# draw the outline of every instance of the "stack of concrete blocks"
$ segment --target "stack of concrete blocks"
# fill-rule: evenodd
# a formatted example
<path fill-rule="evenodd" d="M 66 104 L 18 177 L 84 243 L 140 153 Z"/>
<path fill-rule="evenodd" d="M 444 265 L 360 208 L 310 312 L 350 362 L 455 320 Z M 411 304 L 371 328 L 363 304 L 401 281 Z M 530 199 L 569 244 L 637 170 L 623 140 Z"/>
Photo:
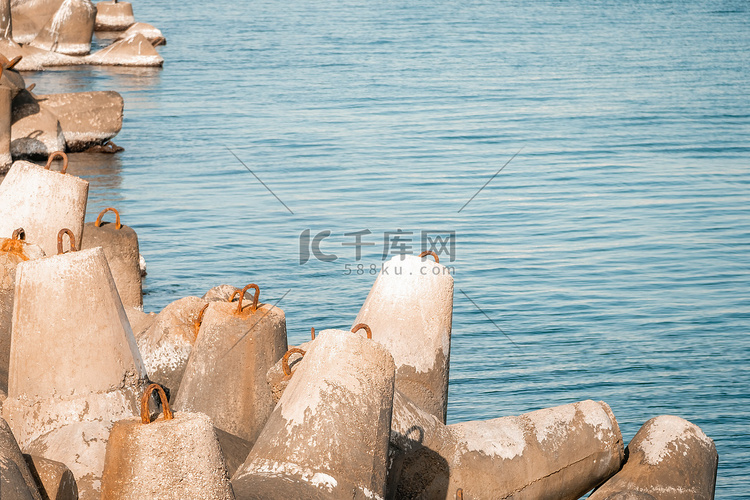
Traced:
<path fill-rule="evenodd" d="M 17 57 L 13 62 L 0 56 L 2 70 L 0 78 L 0 173 L 8 172 L 13 158 L 45 159 L 52 153 L 58 151 L 83 151 L 93 146 L 104 144 L 121 131 L 124 105 L 122 97 L 115 91 L 105 91 L 44 95 L 37 95 L 27 88 L 23 78 L 17 71 L 24 61 L 22 55 L 9 55 L 8 58 Z"/>
<path fill-rule="evenodd" d="M 209 498 L 219 500 L 293 498 L 388 498 L 471 499 L 516 498 L 575 499 L 596 488 L 591 499 L 712 499 L 718 458 L 712 441 L 696 426 L 676 417 L 659 417 L 646 423 L 628 446 L 628 462 L 618 424 L 605 402 L 583 401 L 515 416 L 445 425 L 452 318 L 453 280 L 445 267 L 427 257 L 395 257 L 385 265 L 349 331 L 327 330 L 303 345 L 287 351 L 285 315 L 279 308 L 259 302 L 259 287 L 250 284 L 242 290 L 226 285 L 213 288 L 203 298 L 183 297 L 156 314 L 143 314 L 140 281 L 134 293 L 126 290 L 136 268 L 137 238 L 115 223 L 82 225 L 89 185 L 67 173 L 17 161 L 0 189 L 0 263 L 4 266 L 0 290 L 0 377 L 5 373 L 7 388 L 0 424 L 0 492 L 21 499 Z M 84 250 L 60 253 L 57 235 L 62 227 L 71 230 L 73 246 Z M 152 420 L 148 404 L 151 389 L 159 393 L 164 416 Z M 128 278 L 115 277 L 116 261 L 126 262 Z M 143 393 L 148 377 L 159 383 Z M 12 303 L 11 329 L 4 327 Z"/>
<path fill-rule="evenodd" d="M 115 421 L 138 414 L 136 400 L 146 379 L 146 372 L 102 249 L 94 248 L 21 263 L 16 270 L 16 297 L 13 316 L 8 396 L 3 406 L 3 413 L 23 450 L 28 453 L 64 463 L 72 470 L 77 482 L 80 498 L 98 498 L 106 444 L 111 427 Z"/>
<path fill-rule="evenodd" d="M 266 373 L 287 351 L 286 325 L 284 312 L 276 306 L 258 303 L 259 288 L 255 285 L 249 285 L 234 295 L 244 297 L 236 302 L 220 301 L 209 302 L 202 319 L 195 343 L 188 359 L 175 401 L 175 409 L 184 411 L 205 413 L 213 420 L 231 472 L 245 459 L 275 406 L 271 392 L 266 382 Z M 247 288 L 255 288 L 252 304 L 244 299 Z"/>
<path fill-rule="evenodd" d="M 0 0 L 0 53 L 10 60 L 19 55 L 24 59 L 18 68 L 22 70 L 39 70 L 45 67 L 87 64 L 138 66 L 162 66 L 163 60 L 154 47 L 166 43 L 163 35 L 153 26 L 143 23 L 136 23 L 132 13 L 132 7 L 128 2 L 102 1 L 96 6 L 89 0 L 24 0 L 18 1 Z M 101 38 L 117 38 L 112 45 L 90 55 L 92 37 L 95 30 L 107 30 Z"/>

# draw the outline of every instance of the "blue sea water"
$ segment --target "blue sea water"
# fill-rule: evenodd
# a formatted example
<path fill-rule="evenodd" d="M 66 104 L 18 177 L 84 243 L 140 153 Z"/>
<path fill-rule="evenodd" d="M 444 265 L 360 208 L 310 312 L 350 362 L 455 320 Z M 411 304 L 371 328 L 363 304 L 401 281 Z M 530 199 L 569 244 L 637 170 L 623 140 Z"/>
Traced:
<path fill-rule="evenodd" d="M 418 253 L 423 232 L 455 238 L 454 260 L 440 257 L 456 270 L 448 422 L 512 415 L 589 398 L 610 403 L 627 442 L 647 419 L 662 414 L 679 415 L 699 425 L 715 441 L 720 457 L 716 498 L 746 498 L 750 475 L 750 293 L 750 4 L 745 0 L 556 0 L 363 2 L 355 0 L 182 3 L 133 1 L 136 18 L 161 28 L 167 39 L 164 69 L 75 68 L 25 74 L 39 93 L 117 89 L 126 99 L 125 123 L 115 142 L 126 148 L 124 153 L 70 166 L 70 171 L 90 179 L 89 221 L 106 205 L 120 208 L 124 223 L 136 228 L 148 266 L 144 309 L 155 312 L 182 296 L 200 294 L 220 283 L 261 285 L 261 300 L 278 304 L 286 313 L 290 344 L 307 340 L 311 328 L 349 327 L 376 277 L 371 273 L 400 246 Z M 320 250 L 338 259 L 300 263 L 300 234 L 330 231 Z M 364 231 L 359 262 L 352 233 Z"/>

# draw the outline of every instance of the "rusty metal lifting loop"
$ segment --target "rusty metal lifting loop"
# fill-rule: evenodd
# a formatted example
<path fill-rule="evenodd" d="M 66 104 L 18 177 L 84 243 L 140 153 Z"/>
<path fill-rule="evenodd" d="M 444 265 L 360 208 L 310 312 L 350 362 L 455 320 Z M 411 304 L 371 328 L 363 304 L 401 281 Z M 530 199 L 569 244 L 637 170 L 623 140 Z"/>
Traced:
<path fill-rule="evenodd" d="M 456 492 L 456 500 L 463 500 L 463 491 L 460 487 Z"/>
<path fill-rule="evenodd" d="M 369 326 L 363 323 L 360 323 L 351 328 L 351 333 L 355 333 L 362 329 L 366 331 L 368 339 L 372 339 L 372 332 Z"/>
<path fill-rule="evenodd" d="M 115 228 L 119 230 L 122 226 L 120 219 L 120 214 L 115 208 L 111 207 L 107 207 L 100 212 L 95 222 L 95 227 L 100 227 L 101 225 L 104 214 L 110 211 L 114 212 L 116 216 Z"/>
<path fill-rule="evenodd" d="M 194 322 L 194 326 L 196 337 L 197 338 L 203 319 L 205 312 L 209 305 L 209 303 L 206 303 L 201 309 L 198 315 L 196 320 Z"/>
<path fill-rule="evenodd" d="M 283 372 L 286 377 L 289 377 L 293 374 L 289 366 L 289 359 L 290 355 L 296 353 L 301 354 L 304 358 L 306 351 L 296 347 L 288 350 L 285 354 L 282 359 L 282 366 Z"/>
<path fill-rule="evenodd" d="M 429 255 L 431 255 L 434 259 L 436 263 L 439 263 L 439 259 L 437 254 L 433 251 L 425 251 L 419 254 L 419 256 L 420 258 L 425 257 Z"/>
<path fill-rule="evenodd" d="M 68 166 L 68 157 L 63 151 L 57 151 L 50 154 L 46 164 L 45 169 L 50 170 L 51 164 L 54 159 L 58 157 L 63 160 L 63 167 L 60 173 L 65 174 Z"/>
<path fill-rule="evenodd" d="M 12 69 L 16 64 L 22 60 L 22 56 L 18 55 L 12 59 L 7 62 L 8 63 L 3 65 L 3 69 Z"/>
<path fill-rule="evenodd" d="M 235 290 L 229 298 L 228 301 L 229 302 L 231 303 L 237 295 L 238 293 L 239 295 L 240 291 L 239 289 L 235 289 Z"/>
<path fill-rule="evenodd" d="M 70 229 L 64 228 L 58 232 L 57 241 L 57 245 L 58 255 L 65 253 L 63 250 L 63 236 L 67 234 L 69 238 L 70 252 L 74 252 L 77 251 L 74 234 Z"/>
<path fill-rule="evenodd" d="M 26 236 L 25 231 L 22 227 L 18 227 L 12 234 L 12 240 L 25 240 Z"/>
<path fill-rule="evenodd" d="M 150 384 L 146 389 L 141 399 L 141 419 L 143 424 L 147 424 L 151 423 L 148 403 L 151 394 L 155 389 L 158 392 L 164 412 L 164 419 L 167 420 L 173 419 L 173 414 L 169 406 L 168 399 L 165 392 L 161 386 L 157 384 Z"/>
<path fill-rule="evenodd" d="M 315 340 L 315 328 L 313 327 L 311 327 L 311 339 L 314 340 Z"/>
<path fill-rule="evenodd" d="M 254 284 L 248 284 L 242 289 L 240 293 L 240 297 L 238 303 L 237 314 L 241 313 L 243 308 L 242 304 L 246 291 L 251 288 L 255 289 L 255 294 L 253 298 L 253 302 L 251 308 L 251 312 L 255 312 L 257 309 L 259 294 L 260 293 L 258 285 Z"/>

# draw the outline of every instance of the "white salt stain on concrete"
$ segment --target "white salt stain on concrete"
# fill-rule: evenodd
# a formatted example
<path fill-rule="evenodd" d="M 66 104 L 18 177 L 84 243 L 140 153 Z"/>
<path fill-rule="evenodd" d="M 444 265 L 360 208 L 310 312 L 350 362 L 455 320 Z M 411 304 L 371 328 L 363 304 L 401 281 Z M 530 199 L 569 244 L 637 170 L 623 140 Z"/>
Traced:
<path fill-rule="evenodd" d="M 436 352 L 441 351 L 446 358 L 450 348 L 450 330 L 452 315 L 453 279 L 445 267 L 432 261 L 431 257 L 424 259 L 411 255 L 394 257 L 385 264 L 355 322 L 366 322 L 373 328 L 373 338 L 387 346 L 397 366 L 411 366 L 418 373 L 428 373 L 434 368 Z M 414 341 L 420 341 L 420 348 L 414 348 Z M 387 328 L 385 332 L 377 332 L 378 328 Z"/>
<path fill-rule="evenodd" d="M 666 415 L 658 417 L 652 420 L 648 428 L 646 437 L 640 444 L 640 448 L 644 453 L 646 462 L 652 465 L 657 465 L 674 451 L 685 451 L 690 448 L 686 441 L 691 438 L 696 438 L 708 446 L 712 446 L 712 441 L 695 425 L 679 417 Z"/>
<path fill-rule="evenodd" d="M 321 472 L 316 472 L 309 481 L 310 483 L 319 488 L 325 487 L 330 493 L 337 485 L 336 479 L 329 475 Z"/>
<path fill-rule="evenodd" d="M 515 416 L 483 422 L 468 422 L 452 426 L 457 434 L 462 437 L 460 446 L 469 451 L 479 452 L 489 456 L 498 456 L 504 459 L 512 459 L 523 454 L 526 445 L 524 431 L 521 425 L 517 421 Z"/>
<path fill-rule="evenodd" d="M 596 434 L 597 439 L 603 440 L 607 434 L 610 434 L 613 429 L 613 424 L 609 414 L 601 404 L 590 400 L 577 403 L 583 415 L 584 422 L 589 425 L 597 429 Z"/>
<path fill-rule="evenodd" d="M 576 416 L 576 409 L 574 405 L 564 405 L 559 407 L 544 409 L 528 414 L 527 417 L 533 425 L 535 432 L 537 441 L 541 444 L 551 436 L 553 436 L 560 430 L 565 431 Z"/>

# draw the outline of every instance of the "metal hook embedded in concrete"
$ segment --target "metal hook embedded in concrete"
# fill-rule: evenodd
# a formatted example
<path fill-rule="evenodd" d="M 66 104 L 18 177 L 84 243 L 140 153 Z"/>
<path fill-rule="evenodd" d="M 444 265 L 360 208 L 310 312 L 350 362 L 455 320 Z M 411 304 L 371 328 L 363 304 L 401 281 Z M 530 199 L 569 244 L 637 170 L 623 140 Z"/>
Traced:
<path fill-rule="evenodd" d="M 237 314 L 241 313 L 243 308 L 242 304 L 246 291 L 251 288 L 255 289 L 255 294 L 253 298 L 253 302 L 251 308 L 251 312 L 256 312 L 257 308 L 259 296 L 259 289 L 258 285 L 254 284 L 248 284 L 241 290 L 240 295 L 239 301 L 238 303 Z"/>
<path fill-rule="evenodd" d="M 351 332 L 354 333 L 358 332 L 360 329 L 364 329 L 366 331 L 368 339 L 372 339 L 372 332 L 369 326 L 363 323 L 360 323 L 351 328 Z"/>
<path fill-rule="evenodd" d="M 314 340 L 315 340 L 315 328 L 313 327 L 311 327 L 311 339 Z"/>
<path fill-rule="evenodd" d="M 456 492 L 456 500 L 463 500 L 463 491 L 460 487 Z"/>
<path fill-rule="evenodd" d="M 26 234 L 25 236 L 25 231 L 22 227 L 18 227 L 12 234 L 12 240 L 25 240 Z"/>
<path fill-rule="evenodd" d="M 100 212 L 95 222 L 96 228 L 101 226 L 103 215 L 109 211 L 115 212 L 116 217 L 116 221 L 115 226 L 117 230 L 121 229 L 122 225 L 120 219 L 120 214 L 114 207 L 108 207 Z"/>
<path fill-rule="evenodd" d="M 285 377 L 291 377 L 292 373 L 291 369 L 289 366 L 289 359 L 290 355 L 296 353 L 300 354 L 304 357 L 306 351 L 296 347 L 288 350 L 285 354 L 282 359 L 282 367 Z"/>
<path fill-rule="evenodd" d="M 4 65 L 4 69 L 12 69 L 16 64 L 22 60 L 22 57 L 23 56 L 19 55 L 14 58 L 9 61 L 8 61 L 7 65 Z"/>
<path fill-rule="evenodd" d="M 77 251 L 74 234 L 70 229 L 64 228 L 58 232 L 57 241 L 57 251 L 58 255 L 65 253 L 63 249 L 63 237 L 66 233 L 69 238 L 70 249 L 71 253 Z"/>
<path fill-rule="evenodd" d="M 167 420 L 173 419 L 173 414 L 169 406 L 168 399 L 165 392 L 159 384 L 151 384 L 146 389 L 141 399 L 141 419 L 143 424 L 149 424 L 151 421 L 148 405 L 151 394 L 155 389 L 158 392 L 164 412 L 164 419 Z"/>
<path fill-rule="evenodd" d="M 207 302 L 202 308 L 199 313 L 197 318 L 194 322 L 196 336 L 196 338 L 199 331 L 200 327 L 202 323 L 205 312 L 209 305 Z"/>
<path fill-rule="evenodd" d="M 47 162 L 44 169 L 50 170 L 51 164 L 54 159 L 60 157 L 63 161 L 63 167 L 60 173 L 65 174 L 68 166 L 68 157 L 63 151 L 57 151 L 50 154 L 48 158 Z"/>
<path fill-rule="evenodd" d="M 429 255 L 433 257 L 436 263 L 439 263 L 439 259 L 437 254 L 433 251 L 425 251 L 419 254 L 420 259 L 421 258 Z"/>
<path fill-rule="evenodd" d="M 231 303 L 240 292 L 240 290 L 239 289 L 235 289 L 235 290 L 232 294 L 228 299 L 227 301 Z"/>

